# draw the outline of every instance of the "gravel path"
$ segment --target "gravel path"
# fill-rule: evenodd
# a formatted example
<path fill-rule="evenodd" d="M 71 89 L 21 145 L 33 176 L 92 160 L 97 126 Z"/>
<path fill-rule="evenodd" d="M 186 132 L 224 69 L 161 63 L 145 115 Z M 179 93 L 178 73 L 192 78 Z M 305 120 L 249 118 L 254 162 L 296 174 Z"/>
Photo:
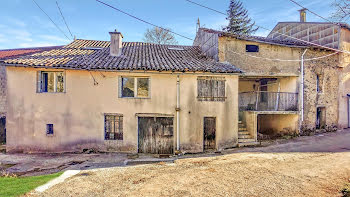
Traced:
<path fill-rule="evenodd" d="M 339 192 L 350 177 L 350 153 L 347 149 L 350 145 L 350 132 L 346 131 L 342 133 L 327 134 L 326 136 L 303 138 L 288 143 L 262 148 L 242 149 L 250 152 L 238 152 L 221 156 L 181 159 L 172 164 L 159 163 L 159 164 L 91 170 L 84 171 L 60 184 L 54 186 L 42 194 L 32 194 L 36 196 L 149 196 L 155 197 L 160 196 L 318 196 L 340 196 Z M 330 151 L 324 152 L 325 146 L 329 146 Z"/>

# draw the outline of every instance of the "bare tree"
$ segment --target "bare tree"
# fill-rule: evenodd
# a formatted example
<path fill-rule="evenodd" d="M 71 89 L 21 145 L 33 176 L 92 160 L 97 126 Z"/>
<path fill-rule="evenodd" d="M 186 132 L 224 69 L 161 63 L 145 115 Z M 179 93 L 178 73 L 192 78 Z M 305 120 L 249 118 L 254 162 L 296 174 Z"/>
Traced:
<path fill-rule="evenodd" d="M 336 9 L 336 11 L 332 14 L 332 18 L 333 18 L 340 21 L 346 21 L 350 16 L 350 0 L 335 0 L 333 4 L 332 4 Z"/>
<path fill-rule="evenodd" d="M 163 44 L 175 45 L 178 44 L 178 43 L 173 35 L 168 31 L 167 30 L 156 27 L 155 28 L 149 29 L 145 32 L 143 40 L 148 43 Z"/>

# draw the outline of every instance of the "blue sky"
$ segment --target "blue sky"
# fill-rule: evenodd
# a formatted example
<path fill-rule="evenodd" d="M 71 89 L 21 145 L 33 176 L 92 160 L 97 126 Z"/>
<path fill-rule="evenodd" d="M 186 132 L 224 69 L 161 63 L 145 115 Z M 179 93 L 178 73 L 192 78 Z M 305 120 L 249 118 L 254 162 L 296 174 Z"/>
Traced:
<path fill-rule="evenodd" d="M 38 46 L 63 45 L 70 42 L 50 21 L 42 11 L 36 6 L 32 0 L 1 0 L 0 15 L 0 49 L 34 47 Z M 101 0 L 107 3 L 141 18 L 163 27 L 169 28 L 178 33 L 191 38 L 195 38 L 196 22 L 199 16 L 202 25 L 208 28 L 218 29 L 227 24 L 225 16 L 189 3 L 184 0 Z M 125 41 L 142 41 L 143 35 L 147 28 L 153 27 L 143 23 L 120 13 L 99 3 L 94 0 L 58 0 L 63 13 L 72 32 L 78 38 L 84 39 L 109 40 L 109 36 L 108 32 L 117 29 L 123 33 Z M 272 29 L 277 22 L 282 21 L 299 21 L 299 16 L 297 10 L 301 9 L 288 0 L 243 0 L 244 5 L 248 10 L 251 17 L 257 24 L 267 28 Z M 70 38 L 70 35 L 58 10 L 56 4 L 56 0 L 36 0 L 37 2 Z M 332 12 L 331 4 L 334 0 L 297 0 L 298 2 L 325 17 L 329 17 Z M 221 11 L 226 11 L 229 4 L 229 0 L 192 0 Z M 178 44 L 191 45 L 192 41 L 177 36 Z M 307 21 L 324 21 L 308 12 Z M 265 36 L 268 32 L 262 29 L 255 34 Z"/>

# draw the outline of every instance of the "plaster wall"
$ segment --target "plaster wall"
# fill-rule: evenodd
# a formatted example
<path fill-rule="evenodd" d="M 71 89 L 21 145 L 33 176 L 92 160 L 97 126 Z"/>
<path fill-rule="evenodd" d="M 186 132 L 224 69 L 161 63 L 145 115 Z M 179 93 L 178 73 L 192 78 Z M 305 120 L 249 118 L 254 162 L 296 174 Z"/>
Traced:
<path fill-rule="evenodd" d="M 111 151 L 138 152 L 138 113 L 146 113 L 166 114 L 174 117 L 174 147 L 176 147 L 176 74 L 160 74 L 156 72 L 135 73 L 131 72 L 93 72 L 73 70 L 65 70 L 66 80 L 66 93 L 36 93 L 36 74 L 39 69 L 14 67 L 7 67 L 8 84 L 7 147 L 7 152 L 50 152 L 73 151 L 94 147 L 100 150 Z M 223 75 L 226 80 L 226 102 L 197 101 L 197 77 L 207 75 L 180 74 L 180 144 L 181 150 L 191 152 L 201 152 L 203 148 L 203 117 L 217 117 L 216 143 L 217 149 L 221 149 L 236 146 L 238 137 L 238 75 Z M 150 77 L 150 98 L 118 98 L 118 76 L 145 76 Z M 104 140 L 104 113 L 116 113 L 123 114 L 123 140 L 111 141 Z M 46 124 L 54 124 L 54 136 L 46 136 Z M 91 73 L 99 84 L 95 86 Z"/>

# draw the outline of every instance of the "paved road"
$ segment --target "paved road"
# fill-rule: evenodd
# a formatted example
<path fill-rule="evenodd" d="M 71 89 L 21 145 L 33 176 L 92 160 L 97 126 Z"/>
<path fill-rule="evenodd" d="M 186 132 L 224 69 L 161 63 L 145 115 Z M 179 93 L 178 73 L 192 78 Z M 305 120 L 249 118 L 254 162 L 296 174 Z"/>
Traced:
<path fill-rule="evenodd" d="M 292 140 L 284 141 L 280 144 L 271 145 L 267 147 L 247 148 L 238 151 L 246 152 L 248 151 L 271 152 L 350 152 L 350 129 L 345 129 L 347 130 L 342 130 L 337 132 L 321 134 L 313 136 L 306 136 L 297 138 Z"/>
<path fill-rule="evenodd" d="M 236 149 L 223 151 L 225 155 L 219 155 L 208 157 L 180 159 L 173 164 L 157 164 L 126 167 L 117 167 L 105 169 L 83 171 L 79 174 L 51 188 L 43 193 L 33 193 L 34 196 L 144 196 L 250 196 L 339 196 L 342 188 L 350 179 L 350 131 L 345 131 L 325 134 L 321 136 L 303 137 L 278 144 L 265 147 Z M 206 156 L 204 154 L 195 156 Z"/>

